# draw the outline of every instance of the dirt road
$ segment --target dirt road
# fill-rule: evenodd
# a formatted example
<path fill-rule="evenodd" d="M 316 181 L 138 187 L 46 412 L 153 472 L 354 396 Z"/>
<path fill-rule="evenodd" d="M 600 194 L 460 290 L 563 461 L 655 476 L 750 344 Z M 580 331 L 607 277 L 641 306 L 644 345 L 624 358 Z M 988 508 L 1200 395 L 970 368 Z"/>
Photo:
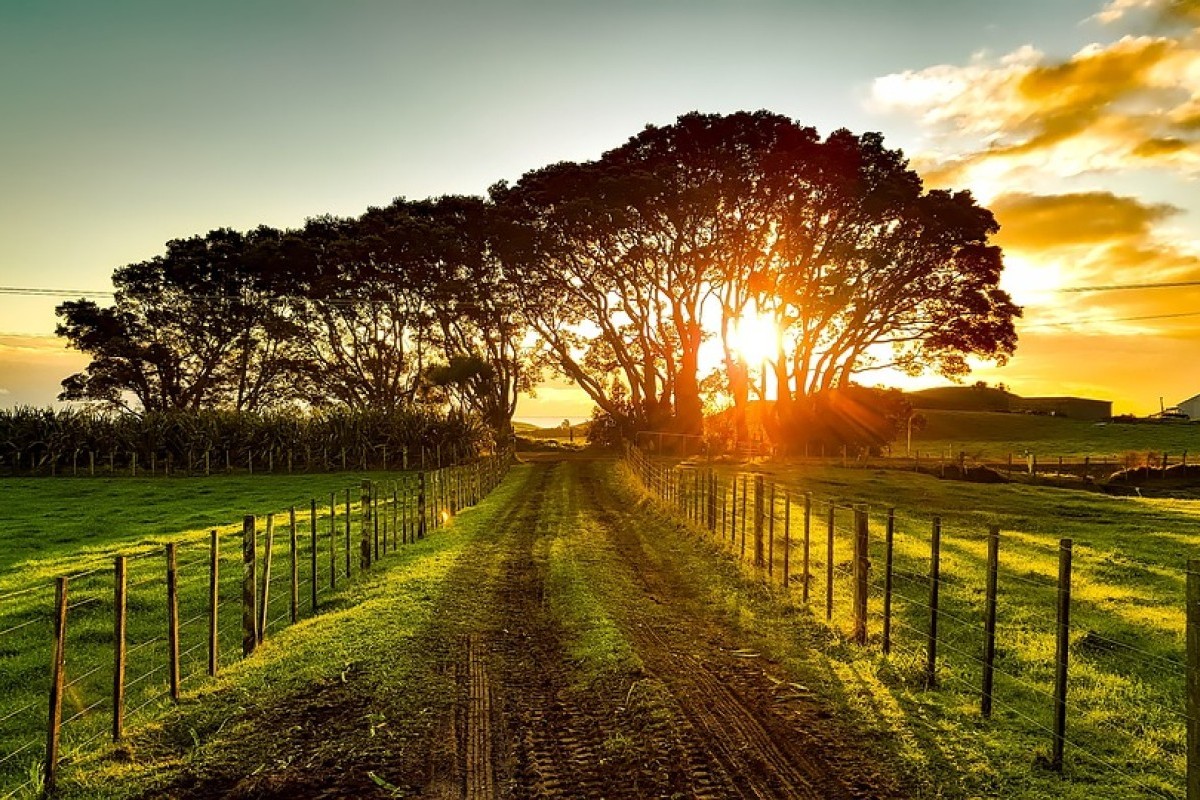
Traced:
<path fill-rule="evenodd" d="M 329 742 L 357 742 L 364 715 L 387 713 L 387 702 L 354 681 L 316 688 L 287 709 L 253 716 L 243 730 L 268 729 L 283 740 L 286 766 L 253 765 L 235 758 L 195 758 L 168 787 L 148 797 L 316 797 L 417 796 L 453 798 L 856 798 L 901 796 L 894 778 L 861 755 L 820 700 L 795 689 L 781 669 L 753 651 L 703 598 L 672 552 L 689 539 L 646 508 L 618 478 L 613 462 L 563 461 L 522 465 L 509 480 L 524 483 L 512 502 L 478 509 L 494 518 L 445 578 L 437 620 L 413 637 L 411 648 L 445 679 L 449 701 L 429 704 L 432 719 L 405 739 L 375 742 L 338 748 Z M 401 690 L 419 695 L 432 683 L 416 674 Z M 318 718 L 321 737 L 313 737 L 311 720 Z"/>

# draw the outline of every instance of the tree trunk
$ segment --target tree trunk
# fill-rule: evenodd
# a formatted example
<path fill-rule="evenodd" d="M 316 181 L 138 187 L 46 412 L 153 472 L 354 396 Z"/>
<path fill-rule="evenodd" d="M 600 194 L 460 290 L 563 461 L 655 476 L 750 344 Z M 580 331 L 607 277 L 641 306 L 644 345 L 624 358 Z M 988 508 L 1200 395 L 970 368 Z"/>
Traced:
<path fill-rule="evenodd" d="M 693 352 L 683 352 L 681 360 L 681 367 L 675 381 L 675 414 L 676 428 L 678 432 L 691 435 L 703 435 L 703 409 L 699 394 L 697 354 Z"/>

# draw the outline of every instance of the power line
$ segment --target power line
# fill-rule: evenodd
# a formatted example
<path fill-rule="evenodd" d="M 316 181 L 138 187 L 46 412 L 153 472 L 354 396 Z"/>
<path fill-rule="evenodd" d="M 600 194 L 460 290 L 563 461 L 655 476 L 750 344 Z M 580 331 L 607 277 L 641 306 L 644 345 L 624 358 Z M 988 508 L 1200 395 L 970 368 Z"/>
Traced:
<path fill-rule="evenodd" d="M 1187 281 L 1138 283 L 1064 287 L 1053 291 L 1062 293 L 1078 293 L 1133 290 L 1170 288 L 1200 287 L 1200 280 L 1191 280 Z"/>
<path fill-rule="evenodd" d="M 116 294 L 112 291 L 96 291 L 50 288 L 15 287 L 0 286 L 0 294 L 9 295 L 36 296 L 63 297 L 92 296 L 104 296 L 111 297 Z"/>
<path fill-rule="evenodd" d="M 1148 321 L 1192 317 L 1200 316 L 1200 310 L 1182 312 L 1124 317 L 1083 319 L 1075 321 L 1054 322 L 1025 324 L 1020 326 L 1022 328 L 1075 327 L 1095 324 L 1125 322 Z"/>

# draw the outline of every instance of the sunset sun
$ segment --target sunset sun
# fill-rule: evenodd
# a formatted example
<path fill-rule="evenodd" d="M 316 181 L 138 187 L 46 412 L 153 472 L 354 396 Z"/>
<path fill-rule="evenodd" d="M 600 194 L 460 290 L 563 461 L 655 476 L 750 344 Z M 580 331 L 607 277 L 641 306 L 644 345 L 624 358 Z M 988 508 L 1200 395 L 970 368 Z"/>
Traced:
<path fill-rule="evenodd" d="M 752 367 L 758 366 L 776 355 L 779 332 L 774 320 L 769 316 L 752 309 L 743 314 L 735 323 L 731 331 L 730 340 L 731 349 L 748 365 Z"/>

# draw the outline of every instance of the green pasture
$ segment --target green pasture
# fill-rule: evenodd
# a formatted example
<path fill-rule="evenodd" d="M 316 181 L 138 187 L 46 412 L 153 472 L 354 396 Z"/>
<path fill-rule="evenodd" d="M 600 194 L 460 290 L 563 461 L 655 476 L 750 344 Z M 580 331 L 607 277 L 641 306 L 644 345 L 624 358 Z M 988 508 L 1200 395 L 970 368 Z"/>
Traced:
<path fill-rule="evenodd" d="M 279 764 L 290 757 L 268 726 L 313 690 L 330 690 L 351 704 L 353 692 L 371 692 L 386 713 L 368 714 L 359 730 L 341 733 L 328 744 L 351 751 L 383 750 L 386 761 L 403 762 L 407 740 L 431 735 L 430 725 L 457 697 L 452 675 L 447 674 L 441 654 L 430 652 L 420 634 L 436 624 L 447 624 L 445 600 L 447 579 L 466 554 L 495 536 L 494 508 L 509 505 L 520 492 L 528 490 L 529 470 L 517 470 L 517 478 L 504 482 L 482 505 L 455 518 L 445 535 L 435 534 L 386 555 L 372 571 L 358 575 L 350 584 L 339 579 L 337 591 L 321 591 L 321 612 L 266 638 L 252 659 L 232 661 L 217 679 L 185 685 L 184 702 L 175 706 L 160 698 L 150 713 L 135 722 L 137 729 L 123 753 L 100 744 L 68 743 L 67 764 L 78 763 L 78 768 L 64 770 L 62 796 L 72 798 L 139 797 L 162 789 L 184 765 L 183 751 L 198 763 L 246 762 Z M 486 614 L 486 607 L 473 605 L 452 612 L 478 616 Z M 491 558 L 476 558 L 480 571 L 495 569 Z"/>
<path fill-rule="evenodd" d="M 330 492 L 357 491 L 363 480 L 384 480 L 398 473 L 370 472 L 341 473 L 294 475 L 245 475 L 175 478 L 0 478 L 0 593 L 21 587 L 34 578 L 45 578 L 93 567 L 99 556 L 107 557 L 116 550 L 161 543 L 167 540 L 205 535 L 212 528 L 239 530 L 244 514 L 284 513 L 291 505 L 307 509 L 312 498 L 327 506 Z"/>
<path fill-rule="evenodd" d="M 1158 456 L 1166 451 L 1176 464 L 1182 453 L 1188 451 L 1200 459 L 1200 424 L 1182 423 L 1098 423 L 1057 417 L 995 412 L 923 410 L 919 412 L 926 420 L 924 429 L 912 431 L 912 449 L 921 451 L 923 457 L 943 453 L 952 458 L 962 451 L 970 458 L 1005 459 L 1010 453 L 1017 457 L 1027 453 L 1043 458 L 1066 457 L 1121 458 L 1128 454 L 1137 454 L 1143 458 L 1148 452 Z M 904 430 L 892 447 L 893 455 L 906 455 L 906 438 Z"/>
<path fill-rule="evenodd" d="M 207 669 L 210 530 L 219 532 L 219 662 L 226 666 L 241 658 L 242 517 L 256 515 L 261 581 L 265 562 L 267 516 L 272 515 L 271 575 L 267 611 L 267 635 L 288 626 L 291 614 L 291 528 L 288 509 L 296 506 L 297 616 L 311 616 L 314 583 L 320 605 L 330 603 L 349 573 L 358 573 L 361 530 L 360 485 L 366 479 L 397 490 L 400 500 L 394 518 L 385 505 L 389 551 L 401 518 L 414 516 L 414 500 L 398 473 L 348 473 L 331 475 L 94 479 L 11 478 L 0 481 L 4 509 L 0 521 L 0 680 L 6 689 L 0 697 L 0 789 L 22 783 L 37 770 L 43 747 L 53 645 L 54 577 L 68 574 L 67 665 L 63 736 L 67 753 L 106 739 L 111 721 L 113 614 L 113 554 L 128 554 L 127 646 L 127 715 L 134 726 L 166 701 L 167 681 L 165 542 L 177 542 L 181 667 L 185 687 L 200 679 Z M 346 541 L 346 490 L 351 500 L 350 541 Z M 313 499 L 318 503 L 315 524 L 309 509 Z M 336 494 L 337 507 L 331 515 L 330 493 Z"/>
<path fill-rule="evenodd" d="M 917 772 L 934 776 L 930 797 L 1183 797 L 1186 739 L 1184 605 L 1186 560 L 1200 555 L 1200 501 L 1114 497 L 1045 487 L 967 484 L 902 471 L 783 466 L 759 465 L 766 493 L 775 486 L 773 577 L 748 566 L 750 574 L 781 587 L 785 527 L 790 539 L 791 588 L 776 596 L 789 607 L 803 607 L 804 493 L 811 492 L 808 614 L 828 665 L 830 688 L 871 726 L 896 732 Z M 1051 752 L 1059 540 L 1074 540 L 1065 781 L 1045 766 Z M 1001 529 L 994 713 L 990 721 L 980 715 L 987 530 L 993 524 Z M 849 642 L 852 626 L 853 505 L 867 505 L 870 523 L 869 643 L 865 650 Z M 737 558 L 753 558 L 753 522 L 748 524 L 746 554 L 742 556 L 740 499 L 735 524 L 731 497 L 736 468 L 721 466 L 717 531 L 706 535 Z M 936 688 L 926 689 L 924 675 L 930 612 L 930 542 L 933 517 L 941 520 L 939 644 Z M 894 509 L 892 652 L 884 656 L 881 647 L 886 517 Z M 826 624 L 827 536 L 833 507 L 833 619 Z M 755 481 L 750 477 L 748 510 L 753 515 Z M 681 485 L 685 498 L 694 488 L 685 476 Z"/>

